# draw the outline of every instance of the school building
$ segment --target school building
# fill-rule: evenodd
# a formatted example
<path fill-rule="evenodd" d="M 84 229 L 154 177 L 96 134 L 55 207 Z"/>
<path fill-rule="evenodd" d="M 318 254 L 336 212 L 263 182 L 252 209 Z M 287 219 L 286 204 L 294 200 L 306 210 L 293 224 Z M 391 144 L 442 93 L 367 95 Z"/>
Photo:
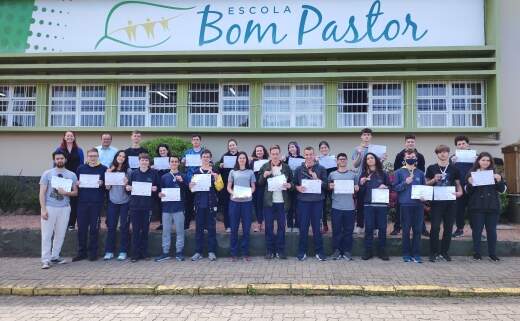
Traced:
<path fill-rule="evenodd" d="M 291 0 L 271 2 L 259 0 L 238 1 L 100 0 L 81 1 L 27 0 L 3 0 L 0 6 L 0 174 L 38 175 L 51 164 L 50 153 L 58 145 L 65 130 L 75 130 L 80 147 L 85 149 L 99 144 L 99 134 L 110 131 L 114 137 L 113 146 L 128 148 L 130 130 L 141 129 L 145 139 L 163 135 L 174 135 L 189 138 L 192 133 L 202 133 L 204 144 L 218 156 L 225 151 L 227 138 L 237 138 L 240 149 L 250 153 L 256 143 L 285 145 L 291 140 L 316 147 L 320 139 L 328 140 L 333 153 L 350 152 L 359 142 L 359 130 L 370 126 L 375 132 L 374 143 L 387 146 L 391 160 L 401 150 L 405 133 L 416 133 L 419 149 L 432 163 L 434 146 L 442 142 L 453 147 L 453 136 L 463 134 L 469 136 L 475 149 L 499 156 L 501 147 L 518 141 L 520 112 L 517 104 L 520 79 L 520 36 L 520 0 L 335 0 L 313 1 Z"/>

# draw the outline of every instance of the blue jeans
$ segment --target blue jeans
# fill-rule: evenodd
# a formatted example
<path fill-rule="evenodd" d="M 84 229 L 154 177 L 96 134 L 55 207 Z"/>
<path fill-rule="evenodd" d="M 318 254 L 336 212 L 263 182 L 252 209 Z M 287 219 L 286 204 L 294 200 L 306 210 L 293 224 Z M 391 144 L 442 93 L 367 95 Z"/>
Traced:
<path fill-rule="evenodd" d="M 120 251 L 125 253 L 128 251 L 129 229 L 129 223 L 130 223 L 128 215 L 129 207 L 129 203 L 119 204 L 115 204 L 110 201 L 109 200 L 107 210 L 107 234 L 105 248 L 105 252 L 113 253 L 115 249 L 116 237 L 116 233 L 118 222 L 119 220 L 120 239 Z"/>
<path fill-rule="evenodd" d="M 353 233 L 355 218 L 355 210 L 340 210 L 332 208 L 332 225 L 333 247 L 335 250 L 339 250 L 340 254 L 345 254 L 345 252 L 351 253 L 353 244 Z"/>
<path fill-rule="evenodd" d="M 148 240 L 149 228 L 151 216 L 151 210 L 135 209 L 130 209 L 130 213 L 132 225 L 132 239 L 133 253 L 132 258 L 146 258 L 148 255 Z"/>
<path fill-rule="evenodd" d="M 258 224 L 262 224 L 264 220 L 263 210 L 264 206 L 264 187 L 262 186 L 257 186 L 254 193 L 253 194 L 253 199 L 255 210 L 256 219 Z"/>
<path fill-rule="evenodd" d="M 365 239 L 365 251 L 368 253 L 372 252 L 373 248 L 373 234 L 374 229 L 378 229 L 378 251 L 385 250 L 386 242 L 387 223 L 388 207 L 386 206 L 377 206 L 365 205 L 364 208 Z"/>
<path fill-rule="evenodd" d="M 274 254 L 276 253 L 285 254 L 285 232 L 286 216 L 284 208 L 284 203 L 273 203 L 271 207 L 264 207 L 265 227 L 266 251 L 267 253 Z M 274 227 L 274 223 L 275 219 L 277 222 L 277 226 L 276 241 L 275 243 Z"/>
<path fill-rule="evenodd" d="M 195 252 L 202 254 L 203 250 L 204 242 L 204 230 L 208 230 L 208 252 L 216 253 L 217 244 L 216 235 L 216 225 L 215 212 L 208 208 L 197 208 L 195 216 L 196 222 L 196 245 Z"/>
<path fill-rule="evenodd" d="M 241 244 L 241 252 L 243 256 L 249 256 L 249 240 L 252 217 L 252 201 L 242 202 L 236 202 L 230 199 L 229 206 L 230 221 L 231 227 L 230 244 L 231 256 L 238 256 L 238 232 L 241 221 L 242 223 L 242 228 L 243 234 Z"/>
<path fill-rule="evenodd" d="M 87 203 L 79 202 L 78 205 L 77 215 L 78 233 L 78 256 L 87 256 L 87 238 L 88 240 L 88 255 L 91 257 L 97 256 L 98 246 L 98 237 L 99 231 L 98 226 L 98 222 L 103 203 Z"/>
<path fill-rule="evenodd" d="M 488 255 L 496 255 L 497 229 L 497 225 L 499 217 L 499 213 L 496 211 L 482 211 L 478 210 L 471 213 L 472 223 L 472 230 L 473 246 L 475 254 L 481 254 L 481 235 L 485 225 L 488 247 Z"/>
<path fill-rule="evenodd" d="M 403 229 L 402 232 L 402 236 L 403 256 L 420 256 L 421 235 L 423 222 L 424 208 L 422 204 L 418 205 L 409 205 L 401 204 L 400 209 Z M 414 231 L 413 232 L 413 238 L 411 246 L 410 244 L 410 230 Z"/>
<path fill-rule="evenodd" d="M 315 201 L 307 202 L 299 200 L 298 203 L 298 212 L 300 216 L 299 241 L 299 247 L 298 254 L 301 255 L 306 254 L 307 250 L 308 236 L 309 227 L 311 224 L 313 233 L 314 245 L 316 254 L 320 254 L 323 255 L 323 242 L 321 233 L 320 229 L 320 225 L 322 217 L 323 201 Z"/>

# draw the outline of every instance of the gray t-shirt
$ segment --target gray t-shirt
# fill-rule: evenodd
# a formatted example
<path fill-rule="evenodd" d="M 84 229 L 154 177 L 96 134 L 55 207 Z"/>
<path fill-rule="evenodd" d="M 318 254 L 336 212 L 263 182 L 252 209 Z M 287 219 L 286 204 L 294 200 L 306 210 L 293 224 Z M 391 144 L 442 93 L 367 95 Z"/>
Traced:
<path fill-rule="evenodd" d="M 353 194 L 336 194 L 332 191 L 332 208 L 339 210 L 354 210 L 355 208 Z M 342 173 L 338 171 L 334 171 L 329 174 L 328 181 L 330 183 L 336 180 L 353 180 L 355 185 L 357 185 L 358 180 L 355 172 L 351 171 L 344 172 Z"/>
<path fill-rule="evenodd" d="M 124 204 L 128 203 L 130 199 L 130 195 L 126 190 L 126 186 L 122 186 L 116 185 L 118 186 L 111 186 L 109 192 L 109 197 L 110 201 L 114 204 Z M 131 172 L 133 170 L 129 168 L 126 174 L 127 180 Z"/>
<path fill-rule="evenodd" d="M 53 176 L 61 177 L 67 179 L 71 179 L 73 186 L 77 182 L 77 178 L 76 174 L 66 169 L 61 169 L 53 168 L 44 172 L 41 177 L 39 184 L 47 186 L 46 197 L 46 205 L 52 207 L 66 207 L 70 205 L 70 200 L 68 196 L 65 196 L 58 193 L 57 189 L 51 187 L 51 181 Z"/>
<path fill-rule="evenodd" d="M 245 187 L 249 187 L 256 182 L 256 179 L 253 170 L 249 169 L 245 169 L 247 170 L 231 170 L 228 179 L 228 181 L 233 183 L 233 185 Z M 236 202 L 244 202 L 251 201 L 253 197 L 236 199 L 232 197 L 231 199 Z"/>

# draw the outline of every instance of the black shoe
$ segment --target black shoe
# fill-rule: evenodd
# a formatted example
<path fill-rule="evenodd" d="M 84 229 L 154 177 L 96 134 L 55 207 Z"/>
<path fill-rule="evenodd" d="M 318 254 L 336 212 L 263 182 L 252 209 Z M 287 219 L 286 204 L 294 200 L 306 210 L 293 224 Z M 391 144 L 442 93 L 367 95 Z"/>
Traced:
<path fill-rule="evenodd" d="M 402 231 L 401 230 L 396 228 L 389 234 L 393 236 L 399 235 L 398 234 Z"/>
<path fill-rule="evenodd" d="M 490 255 L 489 257 L 491 261 L 497 262 L 501 260 L 495 255 Z"/>
<path fill-rule="evenodd" d="M 429 261 L 433 263 L 436 262 L 437 258 L 437 256 L 435 255 L 430 255 L 429 257 Z"/>
<path fill-rule="evenodd" d="M 430 233 L 426 230 L 425 230 L 423 231 L 422 232 L 422 236 L 429 238 L 430 237 Z"/>
<path fill-rule="evenodd" d="M 362 257 L 362 260 L 369 260 L 369 259 L 373 258 L 373 254 L 370 252 L 365 253 Z"/>
<path fill-rule="evenodd" d="M 267 253 L 264 258 L 267 260 L 271 260 L 274 259 L 274 254 L 272 253 Z"/>
<path fill-rule="evenodd" d="M 163 225 L 161 224 L 155 229 L 158 231 L 163 230 Z"/>
<path fill-rule="evenodd" d="M 442 253 L 441 255 L 440 253 L 440 257 L 445 260 L 445 261 L 450 262 L 452 261 L 451 257 L 446 253 Z"/>
<path fill-rule="evenodd" d="M 475 253 L 473 256 L 473 260 L 478 261 L 480 261 L 482 258 L 481 254 Z"/>
<path fill-rule="evenodd" d="M 387 254 L 385 250 L 381 250 L 378 252 L 378 256 L 381 260 L 385 261 L 389 261 L 389 256 Z"/>
<path fill-rule="evenodd" d="M 98 260 L 98 256 L 97 255 L 95 256 L 91 256 L 87 259 L 90 261 L 97 261 Z"/>
<path fill-rule="evenodd" d="M 76 262 L 87 259 L 87 256 L 79 255 L 77 256 L 72 258 L 72 262 Z"/>

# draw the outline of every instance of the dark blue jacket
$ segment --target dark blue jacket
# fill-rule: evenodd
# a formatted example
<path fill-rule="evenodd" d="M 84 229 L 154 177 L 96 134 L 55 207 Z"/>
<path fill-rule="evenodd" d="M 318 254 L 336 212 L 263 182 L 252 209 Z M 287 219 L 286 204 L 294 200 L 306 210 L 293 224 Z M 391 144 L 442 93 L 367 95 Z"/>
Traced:
<path fill-rule="evenodd" d="M 187 184 L 186 183 L 186 175 L 179 172 L 174 175 L 169 172 L 161 176 L 161 188 L 179 188 L 181 189 L 180 193 L 181 201 L 173 202 L 162 202 L 162 211 L 166 213 L 173 213 L 177 212 L 184 211 L 185 207 L 184 203 Z M 181 176 L 184 182 L 178 182 L 174 176 Z"/>
<path fill-rule="evenodd" d="M 386 185 L 389 189 L 392 187 L 388 174 L 383 171 L 379 172 L 375 172 L 371 175 L 369 180 L 363 185 L 359 184 L 361 194 L 357 194 L 363 196 L 364 200 L 363 199 L 364 204 L 372 204 L 372 189 L 377 189 L 382 184 Z M 366 174 L 362 173 L 359 178 L 368 176 Z"/>
<path fill-rule="evenodd" d="M 147 182 L 152 183 L 152 186 L 160 187 L 160 180 L 157 171 L 153 169 L 149 168 L 146 172 L 142 172 L 139 168 L 132 170 L 128 180 L 128 185 L 132 185 L 132 181 L 141 182 Z M 131 210 L 152 210 L 152 196 L 141 196 L 131 195 L 130 200 L 130 204 L 129 206 Z"/>
<path fill-rule="evenodd" d="M 104 201 L 106 191 L 105 192 L 104 184 L 97 188 L 78 188 L 78 203 L 103 203 Z M 77 174 L 79 180 L 81 174 L 95 175 L 99 175 L 99 179 L 103 181 L 105 180 L 105 173 L 107 169 L 105 166 L 100 164 L 94 167 L 92 167 L 87 164 L 83 164 L 78 167 Z"/>
<path fill-rule="evenodd" d="M 211 186 L 209 191 L 203 191 L 193 192 L 194 196 L 194 204 L 196 209 L 200 208 L 203 209 L 209 208 L 210 209 L 216 211 L 218 203 L 216 191 L 214 187 L 215 181 L 214 177 L 212 175 L 211 180 Z M 205 171 L 201 168 L 192 174 L 194 175 L 199 174 L 207 174 L 210 173 Z M 219 171 L 213 170 L 214 173 Z"/>
<path fill-rule="evenodd" d="M 418 169 L 414 170 L 413 180 L 411 184 L 406 184 L 406 178 L 410 176 L 409 170 L 404 167 L 395 172 L 394 190 L 398 192 L 399 201 L 398 201 L 401 206 L 419 205 L 423 203 L 418 199 L 411 199 L 411 195 L 412 185 L 425 185 L 425 177 L 424 172 Z"/>

